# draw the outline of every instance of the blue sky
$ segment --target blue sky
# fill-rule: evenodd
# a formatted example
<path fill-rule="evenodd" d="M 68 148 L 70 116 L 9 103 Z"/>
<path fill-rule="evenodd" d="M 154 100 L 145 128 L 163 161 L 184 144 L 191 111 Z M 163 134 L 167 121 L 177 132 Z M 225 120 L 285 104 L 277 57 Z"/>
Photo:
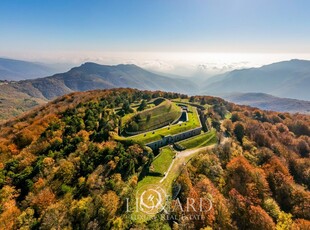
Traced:
<path fill-rule="evenodd" d="M 26 0 L 1 0 L 0 9 L 0 56 L 23 57 L 30 56 L 37 57 L 64 55 L 71 52 L 76 52 L 90 56 L 94 53 L 107 52 L 200 52 L 227 53 L 310 53 L 310 1 L 304 0 L 109 0 Z"/>

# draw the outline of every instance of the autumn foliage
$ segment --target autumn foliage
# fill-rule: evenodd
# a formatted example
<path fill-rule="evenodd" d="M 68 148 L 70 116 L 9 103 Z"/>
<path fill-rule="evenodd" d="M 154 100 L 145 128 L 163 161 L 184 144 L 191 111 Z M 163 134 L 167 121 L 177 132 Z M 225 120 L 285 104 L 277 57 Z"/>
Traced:
<path fill-rule="evenodd" d="M 138 225 L 127 216 L 125 198 L 133 196 L 138 183 L 148 171 L 154 156 L 153 152 L 141 144 L 115 137 L 119 132 L 121 120 L 132 103 L 140 104 L 153 98 L 162 97 L 169 99 L 178 98 L 187 98 L 187 96 L 174 93 L 141 91 L 130 89 L 113 89 L 70 94 L 59 98 L 22 116 L 0 125 L 0 229 L 160 229 L 164 226 L 180 230 L 184 226 L 191 229 L 309 229 L 310 211 L 310 153 L 310 117 L 306 115 L 262 111 L 254 108 L 235 105 L 215 97 L 191 96 L 189 101 L 199 107 L 208 105 L 208 109 L 200 113 L 203 123 L 204 129 L 217 129 L 219 138 L 225 140 L 217 148 L 202 151 L 188 162 L 174 182 L 181 188 L 178 196 L 184 211 L 176 209 L 174 213 L 177 217 L 196 214 L 193 209 L 186 210 L 187 198 L 209 200 L 212 204 L 205 202 L 201 219 L 172 221 L 163 219 Z M 196 203 L 192 206 L 197 210 L 201 207 Z"/>

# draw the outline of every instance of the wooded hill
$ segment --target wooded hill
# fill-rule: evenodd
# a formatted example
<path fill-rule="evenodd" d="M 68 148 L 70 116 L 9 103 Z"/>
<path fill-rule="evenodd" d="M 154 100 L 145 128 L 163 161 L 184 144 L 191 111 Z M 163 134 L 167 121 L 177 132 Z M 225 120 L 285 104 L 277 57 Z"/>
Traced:
<path fill-rule="evenodd" d="M 215 129 L 229 137 L 229 141 L 213 150 L 203 151 L 188 164 L 176 181 L 182 186 L 178 196 L 184 206 L 187 197 L 212 197 L 213 209 L 206 213 L 204 220 L 180 220 L 174 222 L 158 218 L 145 223 L 137 224 L 127 216 L 124 199 L 133 195 L 138 182 L 147 174 L 155 154 L 144 146 L 131 141 L 114 140 L 113 136 L 118 130 L 120 119 L 129 112 L 131 104 L 160 97 L 169 99 L 186 98 L 188 96 L 174 93 L 142 91 L 130 89 L 113 89 L 74 93 L 59 98 L 22 116 L 0 125 L 0 229 L 147 229 L 180 229 L 182 224 L 197 229 L 203 228 L 224 229 L 306 229 L 310 226 L 309 160 L 310 130 L 310 117 L 305 115 L 295 115 L 273 112 L 266 112 L 248 107 L 235 105 L 214 97 L 190 97 L 192 103 L 211 105 L 206 114 L 210 118 Z M 115 113 L 113 108 L 122 108 L 122 116 Z M 182 215 L 176 211 L 175 215 Z"/>

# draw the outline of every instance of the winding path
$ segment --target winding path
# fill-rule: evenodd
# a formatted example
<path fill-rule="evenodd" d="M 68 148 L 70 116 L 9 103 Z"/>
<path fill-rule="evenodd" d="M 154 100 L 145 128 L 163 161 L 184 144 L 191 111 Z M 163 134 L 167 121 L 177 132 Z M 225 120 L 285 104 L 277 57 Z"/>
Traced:
<path fill-rule="evenodd" d="M 226 143 L 229 139 L 230 138 L 223 137 L 221 141 L 221 143 L 202 147 L 200 148 L 184 150 L 184 151 L 177 152 L 176 158 L 174 159 L 173 160 L 168 169 L 165 175 L 160 181 L 160 183 L 164 183 L 167 184 L 172 183 L 172 181 L 176 178 L 172 175 L 174 174 L 175 175 L 180 173 L 183 167 L 181 166 L 185 166 L 186 163 L 197 153 L 204 150 L 211 149 L 219 145 L 222 145 Z"/>

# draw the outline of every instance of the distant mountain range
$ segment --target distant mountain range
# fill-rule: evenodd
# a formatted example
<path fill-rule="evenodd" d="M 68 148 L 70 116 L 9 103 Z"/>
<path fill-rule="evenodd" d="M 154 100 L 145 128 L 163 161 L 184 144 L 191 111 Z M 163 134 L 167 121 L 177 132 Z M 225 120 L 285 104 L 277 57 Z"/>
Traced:
<path fill-rule="evenodd" d="M 259 68 L 255 68 L 236 70 L 220 75 L 212 77 L 213 78 L 207 80 L 201 87 L 201 93 L 206 94 L 220 96 L 233 93 L 243 93 L 256 92 L 265 93 L 280 97 L 300 99 L 303 100 L 310 100 L 310 95 L 309 91 L 310 85 L 310 61 L 293 59 L 293 60 L 280 62 L 263 66 Z"/>
<path fill-rule="evenodd" d="M 6 87 L 10 87 L 14 90 L 17 90 L 27 94 L 33 97 L 45 99 L 49 100 L 65 94 L 77 91 L 84 91 L 96 89 L 121 88 L 135 88 L 145 90 L 157 90 L 177 92 L 185 93 L 197 88 L 196 85 L 188 80 L 180 79 L 173 79 L 149 72 L 135 65 L 121 65 L 113 66 L 101 65 L 89 62 L 76 67 L 65 73 L 58 74 L 48 77 L 22 81 L 3 86 Z"/>
<path fill-rule="evenodd" d="M 43 78 L 33 79 L 7 83 L 0 85 L 0 113 L 9 115 L 4 116 L 2 119 L 8 118 L 10 114 L 14 115 L 18 115 L 19 113 L 29 109 L 33 106 L 72 92 L 79 91 L 84 91 L 96 89 L 122 88 L 133 88 L 145 90 L 158 90 L 183 93 L 189 92 L 194 93 L 197 88 L 195 84 L 188 80 L 184 79 L 174 79 L 149 72 L 135 65 L 121 65 L 113 66 L 101 65 L 94 63 L 86 63 L 74 68 L 67 72 Z M 20 108 L 17 112 L 16 108 Z"/>
<path fill-rule="evenodd" d="M 15 81 L 29 79 L 38 78 L 51 75 L 64 70 L 65 65 L 47 65 L 39 63 L 24 61 L 4 58 L 0 58 L 0 80 L 4 80 Z"/>
<path fill-rule="evenodd" d="M 259 108 L 265 110 L 284 112 L 297 113 L 297 112 L 306 114 L 310 114 L 310 101 L 299 100 L 295 99 L 283 98 L 276 97 L 268 94 L 260 93 L 236 93 L 238 94 L 233 94 L 224 96 L 222 97 L 226 100 L 237 104 L 246 105 Z"/>
<path fill-rule="evenodd" d="M 73 68 L 67 72 L 57 74 L 47 77 L 23 80 L 16 82 L 0 82 L 0 119 L 5 119 L 19 114 L 32 108 L 33 106 L 44 103 L 57 97 L 66 94 L 77 91 L 84 91 L 96 89 L 119 88 L 134 88 L 144 90 L 158 90 L 183 93 L 192 95 L 199 94 L 220 96 L 232 102 L 254 106 L 262 109 L 280 111 L 309 113 L 309 103 L 305 101 L 292 100 L 287 98 L 295 98 L 305 100 L 310 100 L 309 88 L 310 84 L 310 61 L 294 60 L 276 63 L 258 68 L 236 70 L 220 75 L 211 78 L 203 84 L 199 83 L 195 80 L 183 79 L 176 77 L 167 77 L 160 74 L 147 71 L 135 65 L 122 65 L 111 66 L 98 64 L 89 62 Z M 11 74 L 20 73 L 14 76 L 10 79 L 19 79 L 22 75 L 22 70 L 21 66 L 37 66 L 40 70 L 40 65 L 26 63 L 19 61 L 9 60 L 10 65 L 6 64 L 6 70 L 11 69 Z M 51 70 L 42 68 L 42 72 L 37 72 L 38 77 L 44 76 L 44 71 Z M 0 63 L 5 63 L 4 59 L 0 59 Z M 274 97 L 270 95 L 278 95 L 280 97 Z"/>

